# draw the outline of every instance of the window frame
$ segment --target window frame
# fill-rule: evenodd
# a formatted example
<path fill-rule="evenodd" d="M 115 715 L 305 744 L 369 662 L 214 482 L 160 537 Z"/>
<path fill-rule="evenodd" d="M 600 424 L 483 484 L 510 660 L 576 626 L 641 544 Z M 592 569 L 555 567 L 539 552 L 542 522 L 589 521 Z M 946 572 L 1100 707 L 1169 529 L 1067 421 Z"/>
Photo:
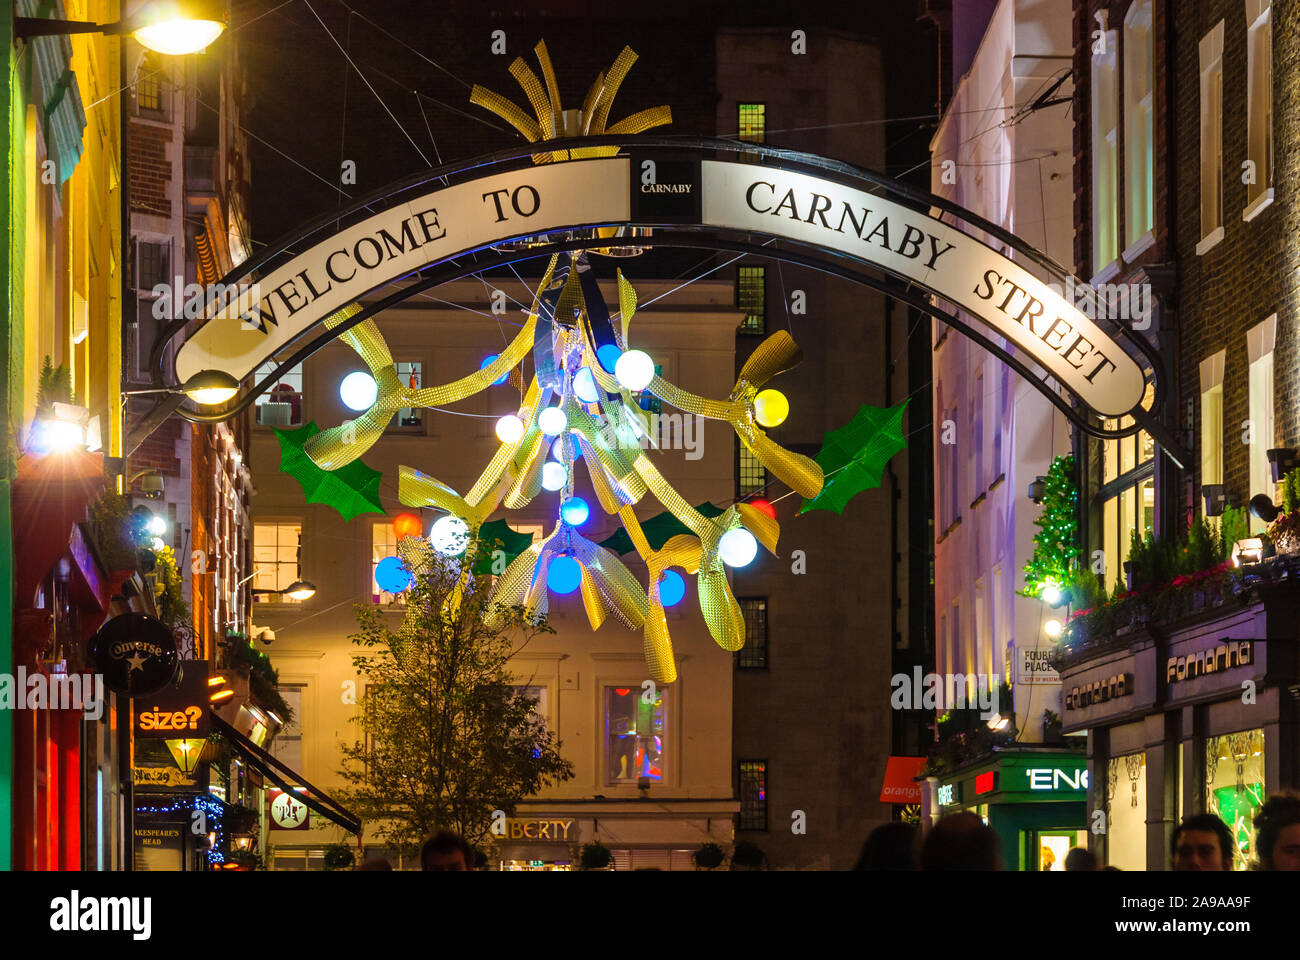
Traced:
<path fill-rule="evenodd" d="M 768 302 L 766 265 L 737 266 L 735 293 L 735 306 L 747 312 L 738 329 L 737 333 L 754 336 L 765 336 Z M 746 302 L 745 290 L 753 291 L 756 286 L 759 291 L 759 302 L 757 314 L 751 310 L 752 302 Z M 756 284 L 748 285 L 744 282 L 747 272 L 751 280 L 755 277 L 760 281 Z M 750 322 L 753 317 L 757 317 L 757 322 Z"/>
<path fill-rule="evenodd" d="M 746 628 L 745 645 L 735 653 L 735 666 L 737 670 L 767 670 L 770 666 L 770 596 L 743 596 L 735 598 L 740 607 Z M 762 637 L 761 648 L 755 647 L 751 642 L 750 620 L 746 607 L 747 602 L 762 604 L 757 609 L 762 614 Z M 762 662 L 745 662 L 746 651 Z"/>
<path fill-rule="evenodd" d="M 1272 0 L 1245 0 L 1247 28 L 1247 64 L 1246 75 L 1247 97 L 1247 158 L 1255 163 L 1255 184 L 1247 184 L 1247 204 L 1241 217 L 1248 223 L 1274 200 L 1274 129 L 1272 30 Z M 1263 62 L 1261 66 L 1257 61 L 1261 54 Z"/>
<path fill-rule="evenodd" d="M 602 784 L 607 787 L 638 787 L 639 773 L 623 779 L 615 778 L 611 771 L 612 762 L 610 717 L 611 694 L 621 687 L 629 689 L 629 695 L 639 700 L 643 693 L 640 680 L 630 680 L 624 683 L 603 679 L 597 683 L 602 695 L 599 700 L 601 738 Z M 660 773 L 657 779 L 651 778 L 651 784 L 667 785 L 671 783 L 673 758 L 670 746 L 670 724 L 669 707 L 666 696 L 667 690 L 661 685 L 656 685 L 654 691 L 659 700 L 658 709 L 661 713 L 662 731 L 660 737 L 659 763 Z M 647 735 L 638 730 L 636 734 L 638 741 L 647 736 L 653 737 L 653 732 Z"/>
<path fill-rule="evenodd" d="M 756 832 L 766 832 L 770 829 L 768 812 L 769 804 L 768 760 L 764 759 L 751 758 L 737 760 L 737 798 L 740 808 L 737 812 L 735 829 L 739 831 Z M 759 783 L 760 796 L 752 804 L 761 808 L 761 826 L 752 825 L 758 821 L 751 811 L 752 819 L 747 820 L 745 786 L 747 782 L 746 766 L 757 765 L 760 778 Z"/>
<path fill-rule="evenodd" d="M 1154 37 L 1151 0 L 1134 0 L 1124 18 L 1123 72 L 1125 235 L 1124 259 L 1130 262 L 1145 247 L 1154 231 Z"/>
<path fill-rule="evenodd" d="M 766 136 L 767 131 L 766 122 L 766 101 L 736 101 L 737 132 L 736 139 L 743 142 L 765 145 L 767 143 Z M 758 115 L 761 119 L 759 139 L 755 139 L 751 136 L 745 136 L 746 125 L 742 120 L 747 108 L 756 108 Z"/>
<path fill-rule="evenodd" d="M 1119 133 L 1120 123 L 1118 69 L 1118 30 L 1109 30 L 1104 33 L 1103 52 L 1094 53 L 1091 62 L 1091 229 L 1091 260 L 1094 277 L 1102 276 L 1120 257 L 1119 234 Z"/>
<path fill-rule="evenodd" d="M 294 562 L 297 569 L 295 576 L 285 585 L 275 589 L 283 589 L 294 582 L 302 579 L 302 555 L 305 544 L 306 523 L 302 517 L 263 517 L 253 519 L 250 544 L 252 548 L 250 562 L 254 572 L 268 564 L 259 562 L 256 558 L 258 548 L 257 531 L 259 527 L 274 527 L 297 526 L 298 530 L 297 556 Z M 250 580 L 250 591 L 255 603 L 304 605 L 305 601 L 293 599 L 285 594 L 271 593 L 265 589 L 259 590 L 257 586 L 258 578 L 256 572 Z M 289 563 L 278 559 L 278 553 L 281 547 L 277 533 L 275 548 L 277 555 L 276 560 L 271 562 L 277 570 L 277 585 L 279 582 L 278 569 L 283 564 Z"/>
<path fill-rule="evenodd" d="M 1201 40 L 1199 47 L 1200 126 L 1200 195 L 1201 239 L 1196 246 L 1196 254 L 1202 255 L 1219 243 L 1224 237 L 1223 84 L 1224 20 L 1220 20 Z"/>
<path fill-rule="evenodd" d="M 298 391 L 288 394 L 280 394 L 287 399 L 274 401 L 270 399 L 275 386 L 263 392 L 254 400 L 253 423 L 255 428 L 264 430 L 294 428 L 304 425 L 308 420 L 305 402 L 306 373 L 303 364 L 299 363 L 285 372 L 280 379 L 280 383 L 288 383 L 292 387 L 292 378 L 297 377 L 299 382 Z M 272 402 L 287 402 L 291 409 L 290 423 L 285 424 L 264 423 L 261 417 L 261 408 Z M 273 359 L 260 365 L 254 374 L 254 380 L 258 381 L 278 368 L 279 362 Z M 297 397 L 297 420 L 293 419 L 293 397 Z"/>

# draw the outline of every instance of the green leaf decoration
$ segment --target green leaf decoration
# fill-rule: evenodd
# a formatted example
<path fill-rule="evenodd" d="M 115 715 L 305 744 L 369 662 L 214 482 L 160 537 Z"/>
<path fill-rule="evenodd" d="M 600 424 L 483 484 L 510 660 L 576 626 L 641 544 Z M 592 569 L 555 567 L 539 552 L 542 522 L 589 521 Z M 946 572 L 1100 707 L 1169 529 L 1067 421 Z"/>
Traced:
<path fill-rule="evenodd" d="M 693 535 L 692 531 L 683 524 L 671 512 L 665 511 L 641 523 L 642 530 L 651 548 L 658 551 L 672 537 L 679 534 Z M 621 555 L 634 551 L 634 546 L 627 532 L 621 528 L 617 532 L 598 544 Z M 706 501 L 695 508 L 702 515 L 710 518 L 718 516 L 725 512 L 724 508 L 718 507 Z"/>
<path fill-rule="evenodd" d="M 902 428 L 902 416 L 909 401 L 905 400 L 895 407 L 879 408 L 864 404 L 847 426 L 825 433 L 822 449 L 815 458 L 826 478 L 821 492 L 813 500 L 803 500 L 799 514 L 815 510 L 830 510 L 839 514 L 850 499 L 858 493 L 881 485 L 884 467 L 893 456 L 907 447 Z"/>
<path fill-rule="evenodd" d="M 331 506 L 347 521 L 362 513 L 386 513 L 380 500 L 379 487 L 382 473 L 357 460 L 335 471 L 323 470 L 313 462 L 303 449 L 306 442 L 321 430 L 313 421 L 295 430 L 275 430 L 281 449 L 281 470 L 295 479 L 302 487 L 307 503 L 317 503 Z"/>
<path fill-rule="evenodd" d="M 489 547 L 480 553 L 473 572 L 480 575 L 493 574 L 494 553 L 495 549 L 501 549 L 505 555 L 504 562 L 506 567 L 533 543 L 533 534 L 518 532 L 510 528 L 505 518 L 483 523 L 479 529 L 479 540 Z M 490 546 L 496 543 L 501 543 L 499 548 Z"/>

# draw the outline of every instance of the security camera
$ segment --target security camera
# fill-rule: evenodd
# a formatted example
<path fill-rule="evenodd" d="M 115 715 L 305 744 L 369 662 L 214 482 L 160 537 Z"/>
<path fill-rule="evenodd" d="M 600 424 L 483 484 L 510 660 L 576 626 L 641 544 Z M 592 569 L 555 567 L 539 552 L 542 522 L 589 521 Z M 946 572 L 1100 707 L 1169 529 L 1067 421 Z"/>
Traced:
<path fill-rule="evenodd" d="M 161 499 L 164 493 L 164 477 L 158 474 L 147 474 L 141 480 L 141 492 L 143 496 L 149 499 Z"/>
<path fill-rule="evenodd" d="M 275 632 L 270 628 L 265 628 L 258 634 L 258 638 L 263 644 L 270 645 L 276 638 Z"/>

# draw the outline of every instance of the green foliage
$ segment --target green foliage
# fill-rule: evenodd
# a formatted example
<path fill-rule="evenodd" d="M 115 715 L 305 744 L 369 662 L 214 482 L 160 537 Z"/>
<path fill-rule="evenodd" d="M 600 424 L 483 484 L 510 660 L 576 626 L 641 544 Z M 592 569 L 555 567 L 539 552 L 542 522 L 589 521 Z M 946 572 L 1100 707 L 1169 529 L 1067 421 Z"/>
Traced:
<path fill-rule="evenodd" d="M 44 359 L 42 369 L 39 376 L 36 409 L 38 416 L 51 414 L 53 402 L 75 403 L 70 370 L 66 365 L 52 367 L 51 358 L 47 355 Z"/>
<path fill-rule="evenodd" d="M 324 869 L 328 871 L 349 870 L 355 865 L 355 856 L 352 848 L 348 843 L 339 842 L 328 845 L 325 849 L 323 860 Z"/>
<path fill-rule="evenodd" d="M 1075 607 L 1081 609 L 1088 609 L 1105 603 L 1107 598 L 1103 583 L 1090 567 L 1081 565 L 1077 571 L 1071 588 L 1072 602 Z"/>
<path fill-rule="evenodd" d="M 1284 475 L 1282 482 L 1282 501 L 1283 513 L 1289 515 L 1300 509 L 1300 468 L 1296 468 Z"/>
<path fill-rule="evenodd" d="M 160 620 L 179 638 L 193 638 L 194 630 L 190 606 L 184 597 L 182 576 L 173 550 L 167 546 L 155 551 L 155 579 L 156 601 Z"/>
<path fill-rule="evenodd" d="M 377 835 L 393 849 L 413 850 L 425 837 L 444 829 L 453 830 L 473 845 L 487 838 L 495 809 L 512 814 L 518 802 L 550 785 L 573 778 L 572 764 L 560 755 L 558 740 L 535 710 L 535 701 L 517 691 L 509 662 L 535 637 L 554 632 L 544 620 L 529 620 L 521 607 L 505 608 L 492 603 L 490 583 L 475 576 L 476 546 L 462 558 L 446 558 L 428 548 L 418 560 L 407 560 L 415 582 L 406 595 L 405 621 L 394 631 L 383 608 L 368 604 L 357 605 L 358 632 L 350 638 L 364 652 L 352 658 L 366 685 L 356 720 L 366 737 L 343 747 L 342 777 L 349 785 L 343 795 L 363 819 L 375 823 Z"/>
<path fill-rule="evenodd" d="M 732 868 L 755 869 L 761 868 L 765 860 L 765 854 L 757 845 L 749 841 L 741 841 L 735 844 L 732 856 Z"/>
<path fill-rule="evenodd" d="M 1166 537 L 1155 537 L 1150 530 L 1141 535 L 1136 528 L 1131 535 L 1128 563 L 1132 564 L 1134 589 L 1167 583 L 1177 575 L 1179 568 L 1179 547 L 1175 541 Z"/>
<path fill-rule="evenodd" d="M 1055 457 L 1045 479 L 1045 490 L 1041 513 L 1035 524 L 1040 528 L 1034 539 L 1034 553 L 1025 567 L 1025 587 L 1021 594 L 1028 597 L 1037 597 L 1044 583 L 1051 581 L 1063 589 L 1073 583 L 1073 572 L 1077 567 L 1080 555 L 1077 540 L 1077 490 L 1074 479 L 1074 458 L 1070 455 Z"/>
<path fill-rule="evenodd" d="M 581 853 L 580 863 L 581 869 L 586 870 L 604 869 L 612 861 L 612 855 L 608 848 L 598 842 L 585 844 Z"/>
<path fill-rule="evenodd" d="M 132 521 L 132 509 L 129 497 L 106 491 L 90 508 L 90 526 L 101 556 L 108 570 L 113 571 L 136 570 L 139 560 L 138 552 L 143 543 Z"/>
<path fill-rule="evenodd" d="M 1221 562 L 1222 550 L 1218 532 L 1202 518 L 1198 516 L 1191 526 L 1178 573 L 1189 575 L 1211 568 Z"/>
<path fill-rule="evenodd" d="M 1060 715 L 1050 709 L 1045 709 L 1043 713 L 1042 723 L 1045 728 L 1056 727 L 1062 727 L 1062 721 Z"/>
<path fill-rule="evenodd" d="M 715 869 L 723 863 L 726 854 L 720 845 L 712 842 L 705 842 L 693 853 L 693 859 L 697 867 L 710 870 Z"/>
<path fill-rule="evenodd" d="M 1221 525 L 1220 560 L 1225 561 L 1230 559 L 1233 546 L 1236 541 L 1250 536 L 1248 515 L 1245 509 L 1225 505 L 1221 519 Z"/>

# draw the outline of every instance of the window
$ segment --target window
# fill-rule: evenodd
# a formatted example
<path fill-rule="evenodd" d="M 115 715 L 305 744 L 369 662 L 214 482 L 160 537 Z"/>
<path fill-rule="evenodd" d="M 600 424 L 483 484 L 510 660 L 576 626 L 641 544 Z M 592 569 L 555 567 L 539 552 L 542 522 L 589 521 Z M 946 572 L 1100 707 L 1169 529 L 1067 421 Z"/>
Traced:
<path fill-rule="evenodd" d="M 412 361 L 408 362 L 398 361 L 395 365 L 399 381 L 404 385 L 412 389 L 418 389 L 424 386 L 423 379 L 423 364 L 419 361 Z M 399 429 L 407 429 L 420 428 L 422 424 L 422 408 L 401 408 L 395 415 L 394 420 L 390 426 Z"/>
<path fill-rule="evenodd" d="M 1092 117 L 1092 257 L 1094 274 L 1099 274 L 1118 258 L 1118 151 L 1117 132 L 1118 118 L 1117 55 L 1118 31 L 1106 31 L 1102 51 L 1093 55 L 1091 75 Z"/>
<path fill-rule="evenodd" d="M 136 85 L 136 100 L 138 112 L 142 114 L 163 114 L 163 84 L 166 68 L 164 63 L 158 58 L 152 55 L 146 54 L 139 67 L 139 73 Z"/>
<path fill-rule="evenodd" d="M 1272 497 L 1274 490 L 1267 450 L 1275 445 L 1274 424 L 1274 349 L 1276 334 L 1276 314 L 1250 329 L 1247 334 L 1249 369 L 1249 475 L 1250 497 L 1263 493 Z M 1251 514 L 1250 521 L 1252 533 L 1262 532 L 1267 525 Z"/>
<path fill-rule="evenodd" d="M 665 761 L 665 728 L 664 689 L 655 687 L 653 700 L 646 702 L 649 691 L 643 691 L 639 683 L 626 687 L 605 687 L 605 712 L 607 784 L 635 783 L 643 776 L 654 782 L 662 781 Z"/>
<path fill-rule="evenodd" d="M 1152 0 L 1139 0 L 1130 6 L 1124 22 L 1124 70 L 1126 246 L 1130 248 L 1141 242 L 1154 225 L 1153 62 Z"/>
<path fill-rule="evenodd" d="M 737 286 L 737 306 L 745 310 L 746 315 L 740 326 L 740 332 L 748 334 L 765 334 L 766 278 L 766 268 L 762 266 L 746 267 L 738 267 Z"/>
<path fill-rule="evenodd" d="M 985 412 L 984 379 L 983 366 L 981 362 L 975 376 L 971 399 L 973 418 L 973 433 L 972 444 L 974 456 L 973 499 L 983 491 L 986 481 L 984 455 L 984 432 Z"/>
<path fill-rule="evenodd" d="M 393 601 L 404 602 L 405 594 L 395 594 L 382 590 L 375 579 L 376 570 L 380 560 L 397 555 L 397 538 L 391 521 L 379 521 L 372 524 L 371 594 L 373 603 L 387 604 Z"/>
<path fill-rule="evenodd" d="M 288 427 L 301 425 L 303 421 L 303 373 L 301 363 L 283 374 L 277 382 L 256 398 L 256 420 L 258 424 L 275 427 Z M 260 382 L 275 371 L 278 364 L 272 360 L 260 366 L 255 375 L 255 382 Z"/>
<path fill-rule="evenodd" d="M 1205 739 L 1205 769 L 1206 811 L 1216 815 L 1231 829 L 1234 839 L 1234 870 L 1245 870 L 1256 855 L 1254 844 L 1254 821 L 1263 802 L 1266 769 L 1265 732 L 1261 727 L 1251 730 Z"/>
<path fill-rule="evenodd" d="M 136 244 L 136 289 L 152 296 L 156 287 L 171 287 L 170 242 L 166 240 L 156 241 L 138 240 Z M 173 304 L 169 318 L 181 316 L 182 304 Z"/>
<path fill-rule="evenodd" d="M 1153 478 L 1155 449 L 1153 439 L 1144 431 L 1139 431 L 1135 436 L 1116 441 L 1102 441 L 1101 511 L 1102 517 L 1102 547 L 1105 559 L 1104 582 L 1108 592 L 1123 579 L 1123 564 L 1128 558 L 1132 535 L 1136 531 L 1140 537 L 1154 529 L 1155 491 Z M 1104 420 L 1103 428 L 1113 430 L 1132 425 L 1131 418 Z M 1142 404 L 1149 407 L 1153 396 L 1153 389 L 1149 384 Z"/>
<path fill-rule="evenodd" d="M 1004 432 L 1006 425 L 1012 418 L 1012 412 L 1009 402 L 1011 386 L 1010 379 L 1011 371 L 1009 366 L 999 363 L 999 378 L 997 418 L 994 424 L 992 467 L 994 479 L 1006 473 L 1004 462 Z"/>
<path fill-rule="evenodd" d="M 1223 202 L 1222 119 L 1223 97 L 1222 61 L 1224 21 L 1220 21 L 1200 42 L 1199 50 L 1200 66 L 1200 103 L 1201 239 L 1196 249 L 1201 255 L 1223 238 L 1222 206 Z"/>
<path fill-rule="evenodd" d="M 301 578 L 300 564 L 301 546 L 301 522 L 267 522 L 254 524 L 253 561 L 254 570 L 253 589 L 256 601 L 263 602 L 298 602 L 284 594 L 258 592 L 284 590 Z"/>
<path fill-rule="evenodd" d="M 762 144 L 766 142 L 765 110 L 765 104 L 757 103 L 737 103 L 737 110 L 737 139 L 748 142 Z"/>
<path fill-rule="evenodd" d="M 745 623 L 745 645 L 736 653 L 736 664 L 738 668 L 747 669 L 766 668 L 768 664 L 768 634 L 767 597 L 737 598 Z"/>
<path fill-rule="evenodd" d="M 1108 792 L 1109 824 L 1107 850 L 1108 864 L 1124 870 L 1146 870 L 1147 794 L 1146 759 L 1145 752 L 1109 758 L 1108 763 Z"/>
<path fill-rule="evenodd" d="M 299 773 L 303 773 L 303 753 L 302 732 L 304 727 L 302 714 L 306 684 L 280 684 L 277 688 L 292 714 L 292 719 L 278 731 L 272 743 L 271 754 L 291 769 Z"/>
<path fill-rule="evenodd" d="M 1200 423 L 1201 451 L 1201 485 L 1223 483 L 1224 448 L 1223 413 L 1223 382 L 1226 351 L 1222 350 L 1200 363 L 1201 418 Z"/>
<path fill-rule="evenodd" d="M 1248 222 L 1273 200 L 1273 124 L 1271 30 L 1271 0 L 1246 0 L 1247 38 L 1247 140 L 1248 158 L 1254 167 L 1254 183 L 1247 184 L 1247 205 L 1242 218 Z"/>
<path fill-rule="evenodd" d="M 549 723 L 547 687 L 536 685 L 521 685 L 512 687 L 515 693 L 534 701 L 532 713 L 545 724 Z"/>
<path fill-rule="evenodd" d="M 767 484 L 766 470 L 756 454 L 742 441 L 738 439 L 737 496 L 743 497 L 762 490 Z"/>
<path fill-rule="evenodd" d="M 761 760 L 745 760 L 739 762 L 739 797 L 740 807 L 736 829 L 767 831 L 766 762 Z"/>

